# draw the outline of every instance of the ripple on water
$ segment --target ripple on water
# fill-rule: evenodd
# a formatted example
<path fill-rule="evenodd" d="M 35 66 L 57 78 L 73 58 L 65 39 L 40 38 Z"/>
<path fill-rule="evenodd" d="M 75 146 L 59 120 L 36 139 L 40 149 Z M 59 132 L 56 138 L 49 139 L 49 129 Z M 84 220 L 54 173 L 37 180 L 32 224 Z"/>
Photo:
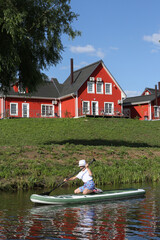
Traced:
<path fill-rule="evenodd" d="M 159 187 L 156 188 L 149 188 L 146 194 L 146 198 L 140 199 L 134 199 L 121 201 L 117 201 L 109 203 L 103 203 L 83 205 L 65 206 L 42 206 L 36 207 L 28 201 L 29 197 L 24 198 L 23 194 L 18 203 L 17 199 L 17 195 L 10 197 L 7 205 L 6 198 L 0 197 L 1 204 L 0 219 L 0 239 L 30 239 L 34 240 L 39 239 L 75 239 L 96 240 L 101 239 L 130 240 L 134 239 L 138 240 L 145 239 L 160 239 L 160 216 Z M 13 200 L 11 205 L 11 199 Z"/>

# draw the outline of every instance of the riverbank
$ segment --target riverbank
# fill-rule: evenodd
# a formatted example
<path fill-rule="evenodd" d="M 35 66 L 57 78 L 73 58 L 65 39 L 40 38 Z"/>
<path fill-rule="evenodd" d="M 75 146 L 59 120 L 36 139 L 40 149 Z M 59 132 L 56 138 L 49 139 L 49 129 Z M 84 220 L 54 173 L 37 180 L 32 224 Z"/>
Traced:
<path fill-rule="evenodd" d="M 101 185 L 127 183 L 134 183 L 150 181 L 160 181 L 160 175 L 159 171 L 160 167 L 160 122 L 144 122 L 136 120 L 124 119 L 92 119 L 84 118 L 82 119 L 18 119 L 4 120 L 0 121 L 0 128 L 1 132 L 0 139 L 0 190 L 6 190 L 29 189 L 36 188 L 53 187 L 67 177 L 71 175 L 78 170 L 78 159 L 86 159 L 89 163 L 94 157 L 97 161 L 90 166 L 91 167 L 97 186 Z M 69 184 L 78 184 L 78 182 L 69 182 Z"/>

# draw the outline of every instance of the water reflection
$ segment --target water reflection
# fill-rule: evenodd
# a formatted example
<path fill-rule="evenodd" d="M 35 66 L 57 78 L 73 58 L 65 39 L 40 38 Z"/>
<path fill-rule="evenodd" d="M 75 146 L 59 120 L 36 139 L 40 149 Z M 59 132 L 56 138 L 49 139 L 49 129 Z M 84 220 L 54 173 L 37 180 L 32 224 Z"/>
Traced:
<path fill-rule="evenodd" d="M 159 187 L 153 187 L 146 189 L 146 198 L 140 199 L 136 199 L 104 203 L 66 206 L 34 206 L 29 200 L 28 202 L 30 194 L 26 195 L 22 194 L 21 196 L 13 195 L 8 198 L 0 195 L 0 239 L 30 239 L 34 240 L 39 239 L 83 239 L 87 240 L 98 239 L 130 240 L 135 239 L 139 240 L 143 239 L 160 239 L 160 216 Z"/>
<path fill-rule="evenodd" d="M 49 237 L 53 237 L 51 239 L 87 239 L 115 239 L 119 240 L 126 239 L 127 225 L 127 215 L 129 214 L 130 208 L 134 205 L 137 210 L 138 206 L 143 199 L 138 199 L 136 200 L 125 201 L 121 202 L 107 203 L 85 205 L 70 207 L 55 207 L 51 206 L 34 208 L 31 211 L 31 213 L 36 220 L 37 221 L 45 223 L 44 227 L 45 229 L 46 225 L 50 233 Z"/>

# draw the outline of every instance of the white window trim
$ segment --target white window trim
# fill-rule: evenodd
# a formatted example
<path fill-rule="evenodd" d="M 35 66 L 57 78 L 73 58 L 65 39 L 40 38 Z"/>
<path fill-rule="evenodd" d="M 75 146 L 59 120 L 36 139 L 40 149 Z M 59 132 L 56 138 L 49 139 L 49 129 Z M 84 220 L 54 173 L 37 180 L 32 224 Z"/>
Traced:
<path fill-rule="evenodd" d="M 99 113 L 99 102 L 97 101 L 92 101 L 92 110 L 91 108 L 92 112 L 92 116 L 93 114 L 93 103 L 97 103 L 96 115 L 100 114 Z"/>
<path fill-rule="evenodd" d="M 26 93 L 24 89 L 21 89 L 23 88 L 18 85 L 18 92 L 22 94 L 25 94 Z"/>
<path fill-rule="evenodd" d="M 99 94 L 103 94 L 103 82 L 97 82 L 96 85 L 96 93 Z M 102 92 L 97 92 L 97 85 L 100 84 L 102 85 Z"/>
<path fill-rule="evenodd" d="M 107 115 L 114 115 L 114 102 L 104 102 L 104 114 Z M 105 110 L 105 104 L 112 104 L 112 113 L 106 113 Z"/>
<path fill-rule="evenodd" d="M 83 104 L 85 102 L 89 103 L 88 104 L 88 113 L 87 114 L 90 114 L 90 102 L 88 101 L 83 101 L 82 103 L 82 113 L 85 114 L 86 114 L 83 110 L 84 109 Z"/>
<path fill-rule="evenodd" d="M 29 103 L 22 103 L 22 117 L 24 117 L 23 110 L 23 105 L 27 104 L 25 105 L 27 105 L 27 118 L 29 118 L 30 113 L 29 115 L 30 109 L 30 104 Z"/>
<path fill-rule="evenodd" d="M 94 92 L 95 94 L 95 83 L 90 81 L 87 82 L 87 93 L 93 94 Z M 89 84 L 93 84 L 93 91 L 91 93 L 89 90 L 89 85 L 88 87 Z"/>
<path fill-rule="evenodd" d="M 159 118 L 159 106 L 154 106 L 154 116 L 155 118 Z M 155 111 L 155 107 L 157 110 L 158 111 Z"/>
<path fill-rule="evenodd" d="M 54 105 L 50 104 L 41 104 L 41 117 L 54 117 Z M 42 114 L 42 106 L 52 106 L 53 107 L 53 111 L 52 115 L 45 115 L 47 114 L 43 115 Z"/>
<path fill-rule="evenodd" d="M 18 103 L 10 103 L 10 115 L 13 116 L 18 116 Z M 12 114 L 11 111 L 11 105 L 12 105 L 15 104 L 16 106 L 16 114 Z"/>
<path fill-rule="evenodd" d="M 105 83 L 105 94 L 108 95 L 112 95 L 112 83 Z M 110 85 L 110 93 L 106 93 L 106 85 Z"/>

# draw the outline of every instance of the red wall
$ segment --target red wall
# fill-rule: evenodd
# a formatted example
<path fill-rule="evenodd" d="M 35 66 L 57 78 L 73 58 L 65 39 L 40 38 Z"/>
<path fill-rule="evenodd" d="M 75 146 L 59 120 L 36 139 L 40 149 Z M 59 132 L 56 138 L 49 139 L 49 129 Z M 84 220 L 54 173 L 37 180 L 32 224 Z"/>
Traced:
<path fill-rule="evenodd" d="M 150 114 L 150 104 L 146 103 L 146 104 L 133 105 L 129 106 L 125 106 L 124 109 L 127 108 L 125 109 L 130 109 L 130 115 L 131 113 L 130 117 L 134 119 L 134 118 L 138 118 L 140 120 L 145 120 L 145 117 L 148 116 L 148 120 L 153 120 L 158 118 L 156 117 L 154 115 L 154 107 L 156 104 L 156 103 L 154 100 L 151 105 L 151 117 Z M 158 99 L 158 101 L 157 105 L 160 106 L 160 99 Z M 158 119 L 159 118 L 160 118 L 159 116 Z"/>
<path fill-rule="evenodd" d="M 144 117 L 147 116 L 149 117 L 150 113 L 149 114 L 149 109 L 148 104 L 142 104 L 140 105 L 135 105 L 129 106 L 125 106 L 124 109 L 127 108 L 125 109 L 130 109 L 130 118 L 136 119 L 134 118 L 136 118 L 140 120 L 144 120 Z"/>
<path fill-rule="evenodd" d="M 47 104 L 52 105 L 52 100 L 33 99 L 31 98 L 13 98 L 7 97 L 5 101 L 5 105 L 6 113 L 7 116 L 10 116 L 10 103 L 18 103 L 18 115 L 16 116 L 12 115 L 11 117 L 22 117 L 22 103 L 29 103 L 29 117 L 33 118 L 37 118 L 41 117 L 41 104 Z M 57 105 L 53 105 L 54 107 L 54 112 L 58 113 L 58 103 Z"/>
<path fill-rule="evenodd" d="M 151 93 L 147 90 L 146 90 L 141 94 L 144 95 L 151 95 Z"/>
<path fill-rule="evenodd" d="M 79 113 L 82 108 L 82 101 L 90 101 L 90 114 L 91 112 L 91 101 L 98 101 L 99 111 L 99 115 L 100 115 L 102 110 L 104 110 L 104 102 L 114 102 L 114 111 L 119 111 L 121 114 L 121 106 L 122 105 L 118 104 L 118 100 L 121 100 L 121 92 L 119 88 L 110 76 L 106 70 L 102 65 L 99 65 L 97 69 L 93 72 L 92 77 L 95 77 L 95 93 L 87 93 L 87 81 L 89 81 L 89 79 L 87 80 L 79 90 L 78 93 L 78 103 Z M 103 84 L 103 94 L 97 94 L 96 91 L 96 78 L 98 77 L 102 78 Z M 112 93 L 111 95 L 105 94 L 105 83 L 112 83 Z"/>
<path fill-rule="evenodd" d="M 121 100 L 121 91 L 117 85 L 109 74 L 105 67 L 103 67 L 101 63 L 92 74 L 91 76 L 96 78 L 95 79 L 95 93 L 88 93 L 87 90 L 87 82 L 90 79 L 86 80 L 86 81 L 78 91 L 78 107 L 77 111 L 79 116 L 83 115 L 82 114 L 82 102 L 85 101 L 89 101 L 90 103 L 90 114 L 92 114 L 92 101 L 94 101 L 98 102 L 98 115 L 104 114 L 101 112 L 104 111 L 104 104 L 105 102 L 109 102 L 114 103 L 114 110 L 113 115 L 116 115 L 118 112 L 121 113 L 121 106 L 122 105 L 118 104 L 118 100 Z M 22 103 L 29 103 L 29 117 L 41 117 L 41 104 L 52 104 L 52 100 L 34 99 L 27 97 L 29 98 L 19 98 L 17 97 L 13 98 L 7 97 L 5 103 L 6 114 L 10 115 L 10 103 L 17 103 L 18 105 L 18 115 L 14 117 L 22 117 Z M 61 116 L 62 118 L 67 117 L 75 117 L 76 115 L 76 98 L 72 97 L 69 97 L 62 100 L 61 101 Z M 96 91 L 96 87 L 97 77 L 102 78 L 103 84 L 103 94 L 97 94 Z M 105 83 L 112 83 L 112 94 L 105 94 Z M 54 106 L 54 111 L 58 116 L 59 114 L 58 104 Z M 16 85 L 14 87 L 14 91 L 18 91 L 18 89 Z"/>
<path fill-rule="evenodd" d="M 75 117 L 75 99 L 73 97 L 69 97 L 69 98 L 62 100 L 61 101 L 61 116 L 62 118 L 69 117 Z"/>

